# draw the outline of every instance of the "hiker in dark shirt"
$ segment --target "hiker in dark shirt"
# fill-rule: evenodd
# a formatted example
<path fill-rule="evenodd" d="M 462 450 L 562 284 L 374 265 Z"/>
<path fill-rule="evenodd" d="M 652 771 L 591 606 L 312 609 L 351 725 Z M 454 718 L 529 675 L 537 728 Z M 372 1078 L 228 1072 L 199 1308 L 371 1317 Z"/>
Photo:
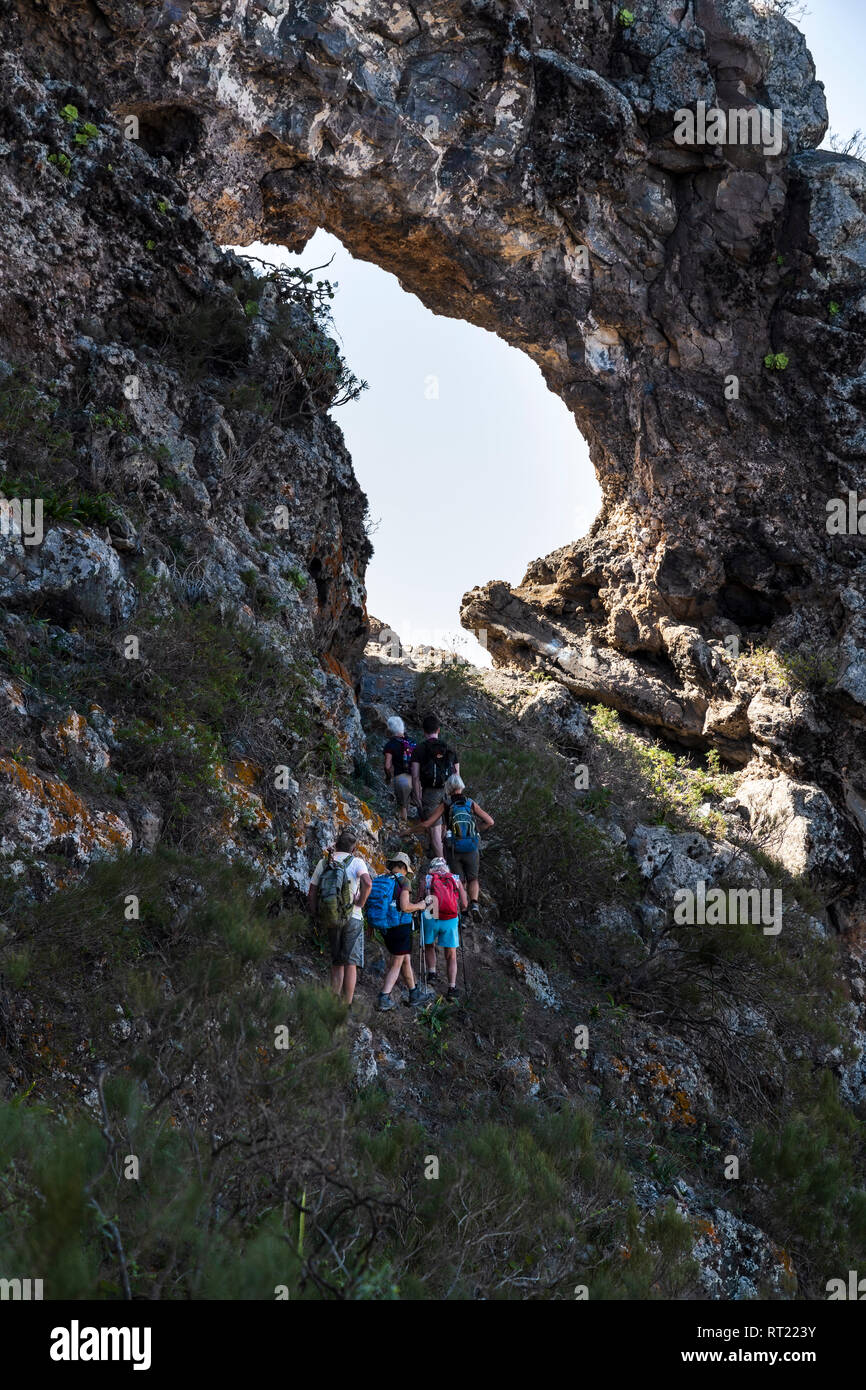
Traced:
<path fill-rule="evenodd" d="M 481 842 L 478 825 L 490 830 L 494 825 L 494 819 L 466 794 L 465 785 L 458 773 L 448 779 L 445 789 L 447 802 L 439 806 L 429 819 L 420 823 L 426 829 L 430 829 L 438 821 L 447 823 L 450 833 L 450 868 L 461 875 L 467 886 L 471 915 L 480 916 L 479 891 L 480 852 Z"/>
<path fill-rule="evenodd" d="M 415 743 L 406 738 L 404 722 L 401 718 L 394 716 L 388 720 L 387 726 L 390 737 L 383 747 L 385 779 L 389 784 L 393 783 L 401 834 L 408 833 L 408 809 L 412 792 L 411 761 L 415 747 Z"/>
<path fill-rule="evenodd" d="M 411 769 L 413 797 L 420 810 L 422 822 L 432 818 L 437 809 L 445 803 L 445 785 L 449 776 L 460 771 L 457 753 L 440 740 L 440 722 L 435 714 L 427 714 L 422 723 L 425 738 L 416 747 L 412 756 Z M 433 857 L 442 857 L 443 851 L 442 833 L 443 827 L 441 820 L 431 820 L 430 834 Z"/>

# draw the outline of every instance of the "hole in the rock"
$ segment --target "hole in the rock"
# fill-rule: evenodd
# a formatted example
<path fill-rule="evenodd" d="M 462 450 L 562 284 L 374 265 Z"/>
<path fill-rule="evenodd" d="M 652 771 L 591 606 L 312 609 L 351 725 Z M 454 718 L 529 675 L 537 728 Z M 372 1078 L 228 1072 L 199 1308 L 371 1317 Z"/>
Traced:
<path fill-rule="evenodd" d="M 781 596 L 774 596 L 764 593 L 759 593 L 738 582 L 728 582 L 722 586 L 719 592 L 719 608 L 723 615 L 747 630 L 753 631 L 769 627 L 779 615 L 783 615 L 789 611 L 789 603 Z"/>
<path fill-rule="evenodd" d="M 318 557 L 314 557 L 309 564 L 309 572 L 314 581 L 317 594 L 317 600 L 320 607 L 324 606 L 327 600 L 328 584 L 327 578 L 324 574 L 321 560 Z"/>
<path fill-rule="evenodd" d="M 190 109 L 181 105 L 165 105 L 138 110 L 139 140 L 143 148 L 152 156 L 164 156 L 171 162 L 178 160 L 198 147 L 203 133 L 201 119 Z"/>
<path fill-rule="evenodd" d="M 274 264 L 323 269 L 314 275 L 337 285 L 333 308 L 334 332 L 349 369 L 370 387 L 336 414 L 369 504 L 369 528 L 375 550 L 366 575 L 369 612 L 390 625 L 406 645 L 446 647 L 487 665 L 490 658 L 476 638 L 459 628 L 460 603 L 465 592 L 496 578 L 517 586 L 531 563 L 586 533 L 599 508 L 600 492 L 585 444 L 566 405 L 548 389 L 537 366 L 527 356 L 478 326 L 433 314 L 391 274 L 376 265 L 353 258 L 336 238 L 319 230 L 299 256 L 263 243 L 234 249 Z M 583 590 L 574 596 L 575 606 L 591 597 Z"/>

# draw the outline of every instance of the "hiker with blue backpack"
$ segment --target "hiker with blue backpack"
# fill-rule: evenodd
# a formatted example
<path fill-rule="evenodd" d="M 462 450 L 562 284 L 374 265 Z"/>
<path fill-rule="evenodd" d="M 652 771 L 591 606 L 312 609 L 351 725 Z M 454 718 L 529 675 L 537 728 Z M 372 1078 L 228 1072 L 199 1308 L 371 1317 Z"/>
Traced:
<path fill-rule="evenodd" d="M 443 818 L 450 831 L 451 868 L 460 873 L 468 889 L 469 909 L 472 916 L 480 916 L 481 910 L 479 900 L 480 886 L 479 882 L 481 842 L 479 824 L 489 830 L 496 822 L 466 793 L 465 784 L 459 774 L 453 774 L 445 784 L 446 801 L 427 820 L 419 823 L 428 829 Z"/>
<path fill-rule="evenodd" d="M 379 1011 L 388 1011 L 397 1007 L 391 997 L 391 992 L 401 972 L 409 988 L 405 1003 L 412 1007 L 425 1003 L 432 996 L 415 980 L 411 964 L 412 934 L 412 914 L 427 907 L 427 900 L 412 903 L 407 875 L 412 870 L 407 854 L 397 853 L 388 861 L 387 873 L 375 876 L 366 904 L 367 922 L 380 933 L 391 958 L 384 979 L 377 1006 Z"/>
<path fill-rule="evenodd" d="M 397 804 L 401 835 L 409 833 L 408 818 L 408 810 L 412 792 L 411 761 L 417 744 L 406 737 L 404 721 L 396 715 L 387 720 L 387 728 L 390 736 L 383 749 L 385 778 L 388 785 L 393 782 L 395 799 Z"/>
<path fill-rule="evenodd" d="M 431 713 L 423 718 L 422 725 L 425 737 L 415 748 L 411 761 L 411 770 L 413 795 L 421 815 L 421 825 L 429 819 L 431 848 L 434 857 L 443 857 L 442 825 L 434 814 L 445 801 L 445 786 L 449 776 L 459 773 L 458 754 L 440 739 L 440 722 L 436 715 Z"/>
<path fill-rule="evenodd" d="M 460 879 L 450 871 L 444 858 L 438 857 L 431 860 L 424 882 L 426 906 L 421 920 L 428 982 L 437 980 L 436 948 L 443 947 L 448 984 L 447 1000 L 457 1002 L 457 951 L 460 945 L 459 930 L 460 911 L 466 911 L 468 903 L 466 891 Z"/>

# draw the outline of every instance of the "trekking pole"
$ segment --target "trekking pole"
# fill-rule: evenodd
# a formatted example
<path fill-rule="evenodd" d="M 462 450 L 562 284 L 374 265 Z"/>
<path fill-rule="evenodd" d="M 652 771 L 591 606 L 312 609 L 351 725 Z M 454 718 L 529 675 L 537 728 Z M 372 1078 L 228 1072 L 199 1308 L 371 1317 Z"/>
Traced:
<path fill-rule="evenodd" d="M 419 982 L 423 982 L 423 988 L 425 993 L 427 988 L 426 979 L 426 954 L 424 946 L 423 917 L 423 913 L 419 912 L 415 915 L 419 918 Z"/>
<path fill-rule="evenodd" d="M 468 999 L 469 994 L 467 979 L 466 961 L 465 936 L 461 936 L 461 944 L 460 949 L 463 971 L 463 979 L 464 991 Z"/>

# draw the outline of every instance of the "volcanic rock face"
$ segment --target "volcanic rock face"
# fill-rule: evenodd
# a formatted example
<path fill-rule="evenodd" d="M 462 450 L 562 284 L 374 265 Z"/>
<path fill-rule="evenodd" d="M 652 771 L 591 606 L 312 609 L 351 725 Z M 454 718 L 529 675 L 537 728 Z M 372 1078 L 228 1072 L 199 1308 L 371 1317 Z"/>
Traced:
<path fill-rule="evenodd" d="M 528 353 L 572 411 L 590 446 L 605 501 L 589 537 L 532 565 L 519 589 L 492 583 L 466 596 L 462 621 L 486 629 L 493 656 L 546 667 L 580 696 L 601 699 L 669 735 L 744 763 L 756 755 L 801 781 L 820 780 L 853 827 L 866 798 L 863 543 L 857 533 L 827 534 L 827 502 L 858 488 L 864 437 L 864 329 L 866 305 L 866 169 L 855 159 L 816 150 L 827 126 L 823 92 L 801 34 L 774 9 L 740 0 L 635 0 L 626 23 L 618 5 L 467 0 L 427 7 L 364 0 L 164 5 L 160 12 L 123 0 L 103 0 L 99 7 L 51 0 L 20 8 L 19 40 L 92 88 L 118 118 L 138 115 L 141 143 L 178 173 L 208 229 L 222 241 L 270 240 L 299 249 L 318 225 L 335 232 L 353 253 L 389 268 L 432 309 L 488 327 Z M 677 143 L 677 112 L 699 105 L 747 114 L 762 106 L 782 124 L 780 138 L 725 145 Z M 737 658 L 750 642 L 790 652 L 807 647 L 803 691 L 739 668 Z"/>

